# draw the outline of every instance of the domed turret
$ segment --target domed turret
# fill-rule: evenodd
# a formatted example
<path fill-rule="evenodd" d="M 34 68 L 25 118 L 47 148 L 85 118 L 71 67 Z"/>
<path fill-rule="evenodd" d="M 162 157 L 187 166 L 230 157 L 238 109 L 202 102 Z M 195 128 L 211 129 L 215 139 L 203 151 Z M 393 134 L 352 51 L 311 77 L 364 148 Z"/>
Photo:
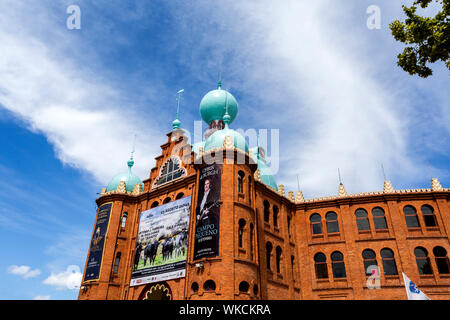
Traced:
<path fill-rule="evenodd" d="M 126 172 L 120 173 L 113 177 L 113 178 L 109 183 L 107 187 L 107 192 L 114 191 L 117 189 L 121 181 L 124 181 L 126 186 L 126 191 L 132 192 L 135 185 L 137 184 L 141 184 L 143 189 L 143 184 L 141 180 L 137 176 L 132 173 L 131 169 L 134 164 L 134 161 L 132 156 L 128 162 L 127 161 L 128 167 L 128 171 Z"/>
<path fill-rule="evenodd" d="M 202 119 L 209 125 L 212 121 L 217 121 L 222 120 L 225 114 L 225 109 L 227 109 L 230 117 L 230 123 L 236 118 L 238 111 L 238 104 L 236 100 L 232 94 L 225 90 L 221 89 L 221 83 L 219 80 L 218 89 L 210 91 L 205 95 L 201 101 L 200 106 L 200 111 Z"/>
<path fill-rule="evenodd" d="M 252 153 L 252 157 L 257 164 L 258 165 L 257 169 L 259 170 L 260 174 L 261 181 L 265 184 L 278 191 L 278 189 L 275 178 L 274 178 L 271 170 L 267 164 L 265 158 L 264 152 L 262 148 L 260 147 L 255 147 L 251 149 Z"/>
<path fill-rule="evenodd" d="M 220 130 L 215 131 L 205 142 L 205 152 L 217 148 L 223 148 L 225 140 L 227 136 L 231 137 L 232 142 L 234 147 L 243 151 L 246 153 L 249 151 L 247 143 L 244 137 L 240 134 L 234 130 L 230 129 L 228 125 L 231 121 L 232 117 L 229 113 L 228 105 L 225 103 L 225 113 L 221 119 L 225 123 L 225 128 Z"/>
<path fill-rule="evenodd" d="M 226 127 L 224 129 L 218 130 L 211 135 L 205 142 L 204 147 L 204 152 L 217 148 L 222 148 L 224 144 L 226 136 L 230 136 L 234 144 L 234 147 L 248 153 L 248 146 L 246 141 L 244 137 L 236 131 Z"/>

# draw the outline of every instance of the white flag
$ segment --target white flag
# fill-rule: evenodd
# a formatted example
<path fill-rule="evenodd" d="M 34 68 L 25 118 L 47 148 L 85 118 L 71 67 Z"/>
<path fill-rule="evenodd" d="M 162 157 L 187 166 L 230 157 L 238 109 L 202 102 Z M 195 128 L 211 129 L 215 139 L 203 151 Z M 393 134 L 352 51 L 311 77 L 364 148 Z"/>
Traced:
<path fill-rule="evenodd" d="M 432 300 L 426 296 L 403 272 L 403 276 L 406 292 L 407 292 L 408 300 Z"/>

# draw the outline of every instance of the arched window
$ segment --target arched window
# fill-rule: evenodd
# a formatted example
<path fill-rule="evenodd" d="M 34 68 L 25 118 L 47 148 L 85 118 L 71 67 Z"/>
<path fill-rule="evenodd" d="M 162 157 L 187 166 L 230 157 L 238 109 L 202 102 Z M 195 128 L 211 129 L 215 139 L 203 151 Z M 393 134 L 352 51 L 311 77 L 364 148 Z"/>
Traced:
<path fill-rule="evenodd" d="M 370 226 L 368 216 L 367 210 L 360 208 L 355 211 L 356 221 L 359 232 L 360 231 L 370 230 Z"/>
<path fill-rule="evenodd" d="M 332 211 L 331 211 L 326 214 L 326 218 L 327 232 L 330 233 L 339 233 L 339 226 L 336 213 Z"/>
<path fill-rule="evenodd" d="M 277 206 L 275 204 L 273 207 L 273 223 L 275 227 L 278 227 L 278 216 L 279 210 Z"/>
<path fill-rule="evenodd" d="M 380 253 L 382 258 L 382 262 L 385 276 L 386 275 L 397 275 L 398 273 L 395 260 L 394 253 L 391 249 L 387 248 L 383 248 Z"/>
<path fill-rule="evenodd" d="M 245 281 L 242 281 L 239 285 L 239 292 L 247 293 L 249 289 L 249 283 Z"/>
<path fill-rule="evenodd" d="M 244 219 L 240 219 L 238 223 L 239 227 L 238 232 L 238 243 L 240 248 L 244 247 L 243 246 L 243 239 L 244 229 L 246 222 Z"/>
<path fill-rule="evenodd" d="M 290 234 L 291 221 L 291 217 L 289 214 L 287 217 L 288 234 L 289 236 Z"/>
<path fill-rule="evenodd" d="M 127 212 L 124 212 L 122 216 L 121 228 L 125 228 L 126 226 L 126 222 L 128 214 Z"/>
<path fill-rule="evenodd" d="M 450 266 L 449 259 L 447 256 L 447 252 L 443 247 L 437 246 L 433 248 L 433 253 L 435 257 L 435 261 L 438 269 L 439 274 L 449 274 L 450 272 Z"/>
<path fill-rule="evenodd" d="M 258 286 L 255 284 L 253 287 L 253 294 L 256 296 L 258 293 Z"/>
<path fill-rule="evenodd" d="M 406 223 L 408 228 L 419 228 L 420 226 L 416 210 L 413 206 L 407 205 L 409 206 L 405 206 L 403 210 L 404 211 Z"/>
<path fill-rule="evenodd" d="M 191 288 L 192 292 L 197 293 L 199 288 L 199 286 L 197 282 L 193 282 L 191 286 Z"/>
<path fill-rule="evenodd" d="M 383 209 L 379 207 L 376 207 L 372 209 L 373 220 L 374 224 L 376 230 L 380 230 L 387 229 L 387 225 L 385 217 L 385 213 Z"/>
<path fill-rule="evenodd" d="M 167 204 L 167 203 L 171 202 L 172 199 L 169 197 L 168 197 L 164 199 L 163 204 Z"/>
<path fill-rule="evenodd" d="M 158 201 L 154 201 L 151 206 L 151 208 L 154 208 L 158 206 L 159 204 L 159 202 Z"/>
<path fill-rule="evenodd" d="M 204 283 L 203 287 L 204 291 L 215 291 L 216 289 L 216 285 L 214 281 L 212 280 L 208 280 Z"/>
<path fill-rule="evenodd" d="M 263 203 L 264 207 L 264 220 L 265 222 L 269 222 L 270 214 L 270 205 L 268 201 L 266 200 L 265 199 Z"/>
<path fill-rule="evenodd" d="M 239 171 L 238 174 L 238 191 L 239 193 L 243 193 L 244 191 L 243 192 L 244 177 L 245 175 L 243 171 Z"/>
<path fill-rule="evenodd" d="M 310 219 L 312 231 L 312 234 L 322 234 L 321 216 L 319 214 L 315 213 L 316 214 L 311 215 Z"/>
<path fill-rule="evenodd" d="M 364 267 L 366 275 L 368 276 L 372 275 L 371 268 L 368 267 L 373 266 L 378 266 L 376 258 L 376 254 L 373 250 L 369 249 L 367 249 L 362 252 L 362 255 L 364 263 Z"/>
<path fill-rule="evenodd" d="M 182 192 L 178 194 L 177 193 L 176 200 L 182 199 L 184 197 L 184 193 Z"/>
<path fill-rule="evenodd" d="M 248 198 L 251 203 L 251 197 L 252 199 L 251 195 L 252 187 L 252 180 L 251 176 L 248 176 Z"/>
<path fill-rule="evenodd" d="M 119 264 L 120 262 L 121 254 L 119 251 L 116 255 L 116 256 L 113 269 L 113 273 L 116 274 L 118 273 Z"/>
<path fill-rule="evenodd" d="M 346 272 L 345 268 L 344 257 L 342 253 L 338 251 L 336 251 L 331 254 L 332 265 L 333 275 L 334 278 L 346 278 Z"/>
<path fill-rule="evenodd" d="M 254 231 L 254 227 L 253 223 L 250 223 L 250 258 L 253 259 L 253 245 Z"/>
<path fill-rule="evenodd" d="M 181 160 L 177 157 L 171 157 L 162 165 L 161 170 L 159 175 L 155 180 L 153 187 L 156 187 L 164 184 L 171 181 L 179 178 L 186 175 L 186 170 L 181 165 Z"/>
<path fill-rule="evenodd" d="M 317 279 L 326 279 L 328 278 L 328 274 L 327 267 L 326 258 L 325 254 L 321 253 L 317 253 L 314 257 L 315 266 L 316 276 Z"/>
<path fill-rule="evenodd" d="M 295 258 L 292 254 L 291 258 L 291 262 L 292 274 L 292 278 L 295 283 L 295 280 Z"/>
<path fill-rule="evenodd" d="M 436 218 L 434 214 L 434 208 L 428 205 L 423 205 L 421 208 L 421 209 L 426 227 L 433 227 L 437 226 Z"/>
<path fill-rule="evenodd" d="M 280 263 L 281 261 L 282 250 L 280 246 L 277 246 L 276 249 L 276 269 L 277 273 L 281 273 Z"/>
<path fill-rule="evenodd" d="M 266 245 L 266 261 L 267 265 L 266 266 L 268 270 L 271 270 L 271 265 L 270 261 L 271 257 L 271 252 L 273 247 L 271 243 L 269 242 L 267 242 Z"/>
<path fill-rule="evenodd" d="M 416 261 L 418 268 L 419 274 L 422 275 L 428 274 L 432 274 L 432 270 L 429 257 L 428 258 L 428 253 L 426 249 L 422 247 L 419 247 L 415 248 L 414 253 L 416 257 Z"/>

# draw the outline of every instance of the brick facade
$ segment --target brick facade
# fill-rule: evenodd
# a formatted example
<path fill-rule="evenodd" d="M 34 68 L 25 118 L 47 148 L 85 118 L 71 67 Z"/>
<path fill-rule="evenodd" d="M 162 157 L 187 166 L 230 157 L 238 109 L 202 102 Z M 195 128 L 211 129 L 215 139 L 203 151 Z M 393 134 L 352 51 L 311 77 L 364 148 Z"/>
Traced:
<path fill-rule="evenodd" d="M 437 190 L 428 189 L 339 196 L 312 200 L 296 200 L 261 183 L 255 174 L 257 167 L 248 156 L 237 150 L 218 149 L 212 152 L 223 153 L 225 159 L 222 172 L 219 256 L 193 261 L 193 252 L 195 212 L 199 170 L 205 163 L 194 163 L 196 155 L 190 151 L 190 145 L 183 139 L 183 135 L 175 131 L 168 134 L 168 142 L 162 145 L 162 154 L 156 158 L 156 166 L 151 170 L 142 192 L 138 194 L 111 192 L 103 192 L 97 200 L 98 207 L 110 201 L 113 205 L 99 280 L 82 284 L 78 299 L 116 299 L 133 300 L 143 298 L 152 286 L 158 285 L 171 294 L 169 298 L 182 300 L 217 299 L 240 299 L 245 300 L 268 299 L 385 299 L 389 300 L 406 299 L 402 271 L 423 291 L 432 299 L 450 299 L 450 273 L 445 273 L 445 260 L 448 264 L 450 221 L 450 190 L 441 188 Z M 186 277 L 161 283 L 129 287 L 140 213 L 164 202 L 177 200 L 177 196 L 192 196 L 186 273 Z M 185 169 L 185 176 L 157 187 L 153 187 L 162 166 L 168 158 L 175 155 L 180 158 Z M 362 251 L 370 249 L 374 252 L 380 272 L 380 289 L 369 289 Z M 431 266 L 432 274 L 420 275 L 414 250 L 418 247 L 426 248 Z M 403 208 L 410 205 L 416 209 L 420 227 L 408 229 Z M 321 270 L 327 270 L 328 278 L 317 279 L 314 257 L 319 253 L 325 254 L 326 261 Z M 384 264 L 393 266 L 392 258 L 382 258 L 381 250 L 388 248 L 393 253 L 397 274 L 386 275 Z M 433 210 L 436 226 L 427 226 L 421 207 L 428 204 Z M 368 224 L 368 230 L 359 230 L 355 212 L 358 208 L 367 211 L 367 219 L 361 224 Z M 372 212 L 373 208 L 381 208 L 384 213 L 386 228 L 380 228 L 380 223 L 376 224 Z M 319 225 L 322 232 L 314 235 L 310 219 L 313 214 L 320 215 Z M 447 256 L 439 259 L 439 270 L 433 251 L 437 246 L 446 250 Z M 341 266 L 345 265 L 345 277 L 334 276 L 333 266 Z M 214 281 L 216 290 L 204 290 L 204 283 L 210 280 Z M 332 262 L 332 254 L 340 252 L 344 259 Z M 120 260 L 118 268 L 114 273 L 114 262 L 120 251 Z M 236 156 L 245 157 L 245 164 L 236 164 Z M 238 172 L 243 173 L 243 185 L 238 187 Z M 328 212 L 334 212 L 338 218 L 327 220 Z M 122 217 L 127 212 L 126 225 L 122 228 Z M 233 158 L 235 163 L 226 163 Z"/>

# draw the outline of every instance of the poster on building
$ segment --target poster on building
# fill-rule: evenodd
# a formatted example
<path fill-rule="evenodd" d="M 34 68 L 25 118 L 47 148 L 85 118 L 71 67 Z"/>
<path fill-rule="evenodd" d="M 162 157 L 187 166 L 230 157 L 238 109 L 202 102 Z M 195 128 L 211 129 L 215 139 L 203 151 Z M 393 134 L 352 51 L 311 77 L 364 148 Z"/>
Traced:
<path fill-rule="evenodd" d="M 196 211 L 195 240 L 194 245 L 194 260 L 200 259 L 206 257 L 213 257 L 219 255 L 219 229 L 221 182 L 222 166 L 218 164 L 212 164 L 201 169 L 200 172 L 198 193 Z"/>
<path fill-rule="evenodd" d="M 113 204 L 112 202 L 103 205 L 99 207 L 96 221 L 93 235 L 91 241 L 87 265 L 86 267 L 84 280 L 85 282 L 89 281 L 98 280 L 99 278 L 103 255 L 105 243 L 105 237 L 107 233 Z"/>
<path fill-rule="evenodd" d="M 191 201 L 191 196 L 190 196 L 144 211 L 141 213 L 134 257 L 130 286 L 134 286 L 139 285 L 184 277 L 186 269 L 186 261 L 188 237 L 188 230 Z"/>

